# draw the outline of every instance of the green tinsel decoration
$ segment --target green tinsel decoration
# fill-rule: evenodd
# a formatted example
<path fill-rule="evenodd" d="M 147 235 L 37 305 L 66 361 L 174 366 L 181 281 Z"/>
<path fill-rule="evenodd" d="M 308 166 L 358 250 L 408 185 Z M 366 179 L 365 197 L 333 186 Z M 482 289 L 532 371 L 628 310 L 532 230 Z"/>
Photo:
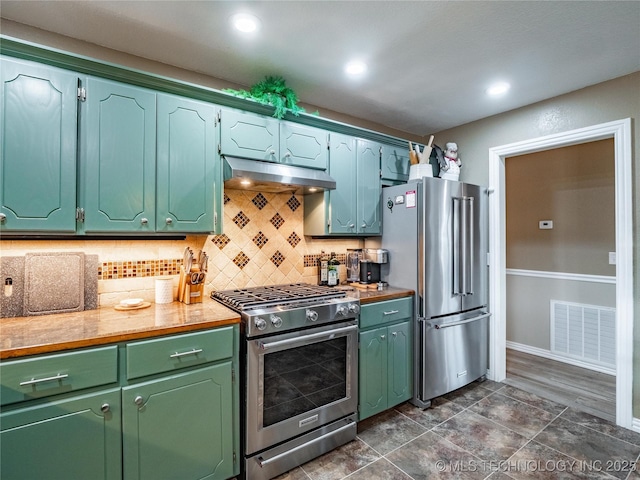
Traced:
<path fill-rule="evenodd" d="M 275 109 L 273 117 L 282 119 L 288 111 L 297 116 L 306 110 L 297 105 L 298 99 L 297 95 L 290 87 L 286 86 L 284 78 L 277 76 L 267 76 L 268 77 L 252 86 L 249 91 L 243 90 L 224 89 L 223 91 L 244 98 L 251 99 L 265 105 L 272 105 Z"/>

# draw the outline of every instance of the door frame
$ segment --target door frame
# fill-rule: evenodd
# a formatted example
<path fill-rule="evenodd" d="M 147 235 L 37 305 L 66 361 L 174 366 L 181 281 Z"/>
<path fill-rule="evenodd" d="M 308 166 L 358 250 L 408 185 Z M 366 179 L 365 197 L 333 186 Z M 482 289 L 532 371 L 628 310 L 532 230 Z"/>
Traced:
<path fill-rule="evenodd" d="M 489 252 L 490 256 L 489 275 L 490 310 L 492 314 L 490 333 L 490 370 L 487 377 L 496 381 L 503 381 L 506 377 L 506 232 L 505 161 L 506 157 L 531 153 L 610 138 L 614 138 L 615 174 L 616 289 L 616 424 L 631 429 L 633 425 L 633 397 L 632 393 L 633 379 L 633 270 L 632 165 L 632 142 L 631 119 L 627 118 L 610 122 L 490 148 L 489 153 L 489 221 L 490 225 Z"/>

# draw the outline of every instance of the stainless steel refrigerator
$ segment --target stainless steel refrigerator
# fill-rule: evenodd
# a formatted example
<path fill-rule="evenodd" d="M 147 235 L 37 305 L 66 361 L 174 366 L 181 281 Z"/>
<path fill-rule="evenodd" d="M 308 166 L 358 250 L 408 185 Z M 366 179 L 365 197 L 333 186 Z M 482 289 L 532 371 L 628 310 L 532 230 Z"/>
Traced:
<path fill-rule="evenodd" d="M 382 189 L 383 231 L 381 246 L 389 251 L 388 262 L 381 271 L 383 279 L 393 286 L 412 288 L 415 292 L 414 354 L 415 360 L 414 394 L 412 403 L 423 408 L 430 406 L 431 400 L 485 376 L 488 365 L 488 346 L 489 314 L 487 310 L 487 292 L 488 200 L 486 187 L 435 178 L 425 178 L 405 184 Z"/>

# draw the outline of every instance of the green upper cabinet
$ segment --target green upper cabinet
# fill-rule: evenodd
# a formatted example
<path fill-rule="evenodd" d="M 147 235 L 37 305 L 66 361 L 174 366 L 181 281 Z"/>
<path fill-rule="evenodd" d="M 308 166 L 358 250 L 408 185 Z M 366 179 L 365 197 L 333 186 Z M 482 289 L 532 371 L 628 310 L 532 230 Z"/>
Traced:
<path fill-rule="evenodd" d="M 329 137 L 328 131 L 301 125 L 290 122 L 283 121 L 280 125 L 280 163 L 303 167 L 314 168 L 322 170 L 326 170 L 328 165 L 329 151 L 328 147 Z"/>
<path fill-rule="evenodd" d="M 381 147 L 379 143 L 359 139 L 357 143 L 357 203 L 358 213 L 356 226 L 358 234 L 369 235 L 367 234 L 378 235 L 381 233 L 381 218 L 380 201 L 381 191 L 380 168 L 380 157 Z"/>
<path fill-rule="evenodd" d="M 279 148 L 279 121 L 273 118 L 229 109 L 222 109 L 220 119 L 220 153 L 235 156 L 251 159 L 277 162 L 279 158 L 278 152 Z"/>
<path fill-rule="evenodd" d="M 88 233 L 101 232 L 123 232 L 150 233 L 155 231 L 156 103 L 156 93 L 146 89 L 90 77 L 86 86 L 86 103 L 82 112 L 81 152 L 83 188 L 81 204 L 85 212 L 84 231 Z"/>
<path fill-rule="evenodd" d="M 335 134 L 331 136 L 330 161 L 329 175 L 336 180 L 336 189 L 325 192 L 325 197 L 328 201 L 330 220 L 327 231 L 331 234 L 352 234 L 356 232 L 357 212 L 357 192 L 354 187 L 357 181 L 356 156 L 356 138 L 345 135 Z"/>
<path fill-rule="evenodd" d="M 325 130 L 285 121 L 280 121 L 271 117 L 229 109 L 222 109 L 220 116 L 220 153 L 226 155 L 316 169 L 326 170 L 328 162 L 328 139 L 329 133 Z"/>
<path fill-rule="evenodd" d="M 2 81 L 2 90 L 0 96 L 0 196 L 0 232 L 24 231 L 64 233 L 75 232 L 76 224 L 77 89 L 79 77 L 74 73 L 29 62 L 0 57 L 0 77 Z"/>
<path fill-rule="evenodd" d="M 380 168 L 380 144 L 346 135 L 332 133 L 330 139 L 329 162 L 329 175 L 336 180 L 336 189 L 305 196 L 305 210 L 304 229 L 305 235 L 354 235 L 358 236 L 379 235 L 381 231 L 380 197 L 381 191 Z"/>
<path fill-rule="evenodd" d="M 157 101 L 157 162 L 156 171 L 157 179 L 156 206 L 157 210 L 156 227 L 157 232 L 213 232 L 220 233 L 221 228 L 216 225 L 221 218 L 222 198 L 221 166 L 216 150 L 216 109 L 214 105 L 170 95 L 158 94 Z"/>
<path fill-rule="evenodd" d="M 406 183 L 409 177 L 409 169 L 410 165 L 408 147 L 404 148 L 392 145 L 382 144 L 381 163 L 381 171 L 382 179 L 400 183 Z"/>

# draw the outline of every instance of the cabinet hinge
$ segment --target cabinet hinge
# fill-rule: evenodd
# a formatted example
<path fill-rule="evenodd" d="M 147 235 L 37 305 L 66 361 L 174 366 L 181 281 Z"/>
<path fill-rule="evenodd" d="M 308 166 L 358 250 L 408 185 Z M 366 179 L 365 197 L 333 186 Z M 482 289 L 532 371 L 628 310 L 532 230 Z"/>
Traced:
<path fill-rule="evenodd" d="M 85 212 L 83 208 L 76 208 L 76 221 L 81 222 L 81 223 L 85 221 Z"/>
<path fill-rule="evenodd" d="M 382 170 L 379 170 L 379 177 L 382 178 Z"/>
<path fill-rule="evenodd" d="M 218 123 L 222 122 L 221 121 L 221 112 L 222 111 L 218 110 L 216 117 Z"/>
<path fill-rule="evenodd" d="M 217 226 L 218 222 L 218 219 L 217 212 L 214 212 L 214 226 Z"/>
<path fill-rule="evenodd" d="M 217 147 L 218 152 L 220 155 L 221 151 L 221 144 L 219 143 Z"/>
<path fill-rule="evenodd" d="M 233 451 L 233 463 L 236 464 L 237 460 L 237 456 L 235 451 Z"/>
<path fill-rule="evenodd" d="M 232 368 L 232 383 L 235 383 L 236 379 L 235 368 Z"/>
<path fill-rule="evenodd" d="M 81 102 L 85 102 L 86 100 L 86 89 L 83 87 L 78 87 L 77 92 L 77 97 Z"/>

